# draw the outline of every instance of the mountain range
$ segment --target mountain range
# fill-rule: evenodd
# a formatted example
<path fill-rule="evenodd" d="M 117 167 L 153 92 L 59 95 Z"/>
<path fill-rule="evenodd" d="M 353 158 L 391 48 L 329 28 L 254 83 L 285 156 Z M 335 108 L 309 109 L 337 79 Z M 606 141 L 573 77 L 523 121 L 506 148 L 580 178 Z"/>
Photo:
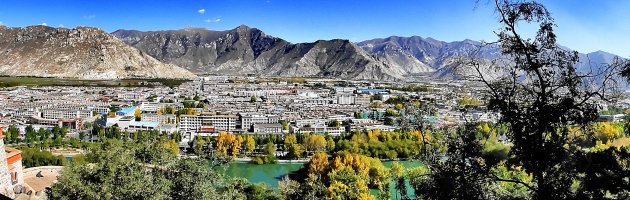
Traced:
<path fill-rule="evenodd" d="M 74 29 L 54 28 L 39 25 L 21 28 L 10 28 L 0 25 L 0 70 L 0 74 L 14 76 L 30 76 L 87 79 L 116 79 L 139 78 L 169 78 L 188 79 L 196 76 L 186 70 L 171 64 L 165 64 L 130 46 L 108 33 L 96 28 L 80 27 Z"/>
<path fill-rule="evenodd" d="M 118 30 L 109 34 L 95 28 L 80 27 L 75 29 L 53 28 L 42 26 L 34 26 L 22 28 L 9 28 L 0 26 L 0 56 L 10 59 L 0 60 L 0 74 L 16 76 L 44 76 L 67 77 L 90 79 L 113 79 L 137 77 L 174 78 L 190 78 L 196 75 L 212 74 L 299 77 L 320 77 L 346 79 L 395 81 L 404 80 L 413 75 L 419 74 L 443 79 L 450 78 L 456 79 L 470 72 L 457 67 L 457 59 L 474 49 L 479 49 L 480 42 L 469 40 L 449 42 L 416 36 L 408 37 L 393 36 L 354 43 L 344 39 L 323 40 L 307 43 L 291 43 L 283 39 L 267 35 L 261 30 L 243 25 L 230 30 L 216 31 L 201 28 L 189 28 L 178 30 L 150 31 Z M 591 64 L 611 63 L 617 55 L 599 51 L 591 53 L 578 55 L 582 61 L 588 58 Z M 499 49 L 494 46 L 487 46 L 480 49 L 480 58 L 491 59 L 501 56 Z M 577 69 L 587 70 L 589 65 L 585 62 L 580 62 Z"/>

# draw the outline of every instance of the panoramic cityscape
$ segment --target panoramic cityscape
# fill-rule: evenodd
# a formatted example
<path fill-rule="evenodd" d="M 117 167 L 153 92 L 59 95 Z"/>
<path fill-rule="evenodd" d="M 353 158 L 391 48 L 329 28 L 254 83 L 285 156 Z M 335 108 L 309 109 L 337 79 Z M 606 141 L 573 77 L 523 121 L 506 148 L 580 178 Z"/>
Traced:
<path fill-rule="evenodd" d="M 630 8 L 627 2 L 591 1 L 516 1 L 506 0 L 449 2 L 437 1 L 340 1 L 250 1 L 182 2 L 176 1 L 129 2 L 124 10 L 118 1 L 70 2 L 8 1 L 0 13 L 0 147 L 6 151 L 0 158 L 0 195 L 7 199 L 415 199 L 630 199 L 630 63 L 626 31 L 630 24 L 623 8 Z M 577 17 L 575 11 L 594 6 L 609 12 Z M 583 30 L 608 26 L 610 34 Z M 37 12 L 25 15 L 27 8 Z"/>

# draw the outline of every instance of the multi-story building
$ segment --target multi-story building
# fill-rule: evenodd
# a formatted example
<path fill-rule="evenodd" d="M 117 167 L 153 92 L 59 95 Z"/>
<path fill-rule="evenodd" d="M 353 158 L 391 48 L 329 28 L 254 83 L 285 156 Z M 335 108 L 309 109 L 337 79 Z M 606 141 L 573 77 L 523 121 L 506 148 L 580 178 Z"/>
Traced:
<path fill-rule="evenodd" d="M 262 124 L 269 123 L 269 119 L 266 115 L 255 113 L 239 113 L 239 116 L 241 124 L 241 128 L 244 130 L 249 130 L 253 124 Z"/>
<path fill-rule="evenodd" d="M 142 112 L 151 113 L 156 113 L 161 107 L 160 103 L 156 102 L 142 102 L 140 106 L 140 110 L 141 108 Z"/>
<path fill-rule="evenodd" d="M 258 124 L 254 124 L 253 127 L 253 132 L 257 134 L 280 134 L 283 132 L 283 128 L 281 124 L 277 123 L 262 123 Z"/>
<path fill-rule="evenodd" d="M 309 127 L 300 127 L 294 130 L 292 130 L 292 132 L 301 133 L 316 133 L 323 134 L 325 133 L 329 135 L 336 136 L 340 135 L 345 132 L 346 132 L 346 128 L 344 127 L 330 127 L 326 125 L 320 125 L 322 124 L 318 125 L 314 125 Z"/>
<path fill-rule="evenodd" d="M 160 115 L 149 113 L 142 113 L 141 116 L 141 120 L 144 121 L 155 122 L 169 124 L 176 124 L 176 115 L 170 114 L 164 114 Z"/>
<path fill-rule="evenodd" d="M 212 127 L 218 131 L 226 131 L 231 132 L 236 130 L 238 116 L 234 115 L 228 115 L 204 112 L 197 115 L 181 115 L 180 118 L 179 129 L 183 132 L 198 132 L 201 128 L 206 127 Z"/>
<path fill-rule="evenodd" d="M 93 117 L 93 112 L 89 110 L 75 110 L 55 109 L 45 109 L 41 110 L 41 117 L 47 119 L 69 119 L 82 118 L 84 119 Z"/>
<path fill-rule="evenodd" d="M 369 106 L 371 102 L 371 96 L 369 95 L 363 94 L 355 97 L 355 101 L 354 104 L 359 105 L 365 106 Z"/>
<path fill-rule="evenodd" d="M 337 100 L 337 104 L 344 105 L 348 105 L 355 104 L 355 96 L 350 94 L 344 94 L 340 95 L 337 95 L 336 100 Z"/>

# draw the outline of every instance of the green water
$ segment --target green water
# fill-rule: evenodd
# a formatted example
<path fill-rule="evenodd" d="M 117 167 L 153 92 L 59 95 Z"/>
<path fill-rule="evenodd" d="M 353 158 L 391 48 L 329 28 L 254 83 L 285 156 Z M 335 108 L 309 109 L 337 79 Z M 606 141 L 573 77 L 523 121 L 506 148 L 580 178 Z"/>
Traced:
<path fill-rule="evenodd" d="M 273 164 L 269 164 L 259 165 L 251 163 L 243 163 L 235 162 L 228 165 L 230 166 L 224 167 L 224 174 L 231 177 L 235 177 L 246 178 L 249 182 L 254 183 L 265 183 L 273 187 L 277 187 L 279 182 L 282 178 L 290 173 L 299 170 L 305 165 L 301 163 L 291 163 Z"/>
<path fill-rule="evenodd" d="M 245 178 L 254 183 L 265 183 L 273 187 L 277 187 L 280 180 L 289 173 L 294 172 L 302 168 L 305 164 L 287 163 L 269 164 L 259 165 L 251 163 L 243 163 L 236 162 L 228 164 L 230 165 L 221 170 L 226 176 Z M 422 164 L 418 161 L 397 161 L 400 163 L 407 169 L 420 166 Z M 393 163 L 393 161 L 384 161 L 383 165 L 389 168 Z M 407 185 L 407 190 L 408 194 L 413 194 L 413 189 Z M 394 195 L 394 184 L 390 184 L 390 191 L 392 191 L 392 195 Z M 377 190 L 371 190 L 371 193 L 376 194 Z"/>

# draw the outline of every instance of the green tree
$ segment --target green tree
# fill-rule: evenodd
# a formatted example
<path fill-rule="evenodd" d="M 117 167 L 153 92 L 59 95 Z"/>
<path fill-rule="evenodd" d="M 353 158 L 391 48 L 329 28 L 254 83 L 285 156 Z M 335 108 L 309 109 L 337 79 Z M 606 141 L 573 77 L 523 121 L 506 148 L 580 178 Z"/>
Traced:
<path fill-rule="evenodd" d="M 20 133 L 19 129 L 14 125 L 10 125 L 7 132 L 7 136 L 4 138 L 8 139 L 9 144 L 10 143 L 17 142 L 19 137 Z"/>
<path fill-rule="evenodd" d="M 227 187 L 232 184 L 206 166 L 206 161 L 202 159 L 178 159 L 160 144 L 145 142 L 122 143 L 118 141 L 109 140 L 92 149 L 82 161 L 73 162 L 64 168 L 56 183 L 52 186 L 49 198 L 54 199 L 144 199 L 148 198 L 155 199 L 222 199 L 237 196 L 242 196 L 244 189 L 229 192 Z"/>
<path fill-rule="evenodd" d="M 339 120 L 333 119 L 334 120 L 330 120 L 327 124 L 328 124 L 328 127 L 339 127 L 341 126 L 341 122 Z"/>
<path fill-rule="evenodd" d="M 28 125 L 25 129 L 25 136 L 26 142 L 31 142 L 37 140 L 37 133 L 33 127 L 32 125 Z"/>
<path fill-rule="evenodd" d="M 447 134 L 443 141 L 448 149 L 444 153 L 437 151 L 432 153 L 429 157 L 425 158 L 426 165 L 430 170 L 430 174 L 421 175 L 412 177 L 410 181 L 415 190 L 417 197 L 424 199 L 491 199 L 492 196 L 486 196 L 492 192 L 491 186 L 494 182 L 490 175 L 491 166 L 486 165 L 483 158 L 482 147 L 476 137 L 476 129 L 474 125 L 469 124 L 459 128 L 457 132 Z M 448 158 L 440 161 L 440 157 Z"/>

